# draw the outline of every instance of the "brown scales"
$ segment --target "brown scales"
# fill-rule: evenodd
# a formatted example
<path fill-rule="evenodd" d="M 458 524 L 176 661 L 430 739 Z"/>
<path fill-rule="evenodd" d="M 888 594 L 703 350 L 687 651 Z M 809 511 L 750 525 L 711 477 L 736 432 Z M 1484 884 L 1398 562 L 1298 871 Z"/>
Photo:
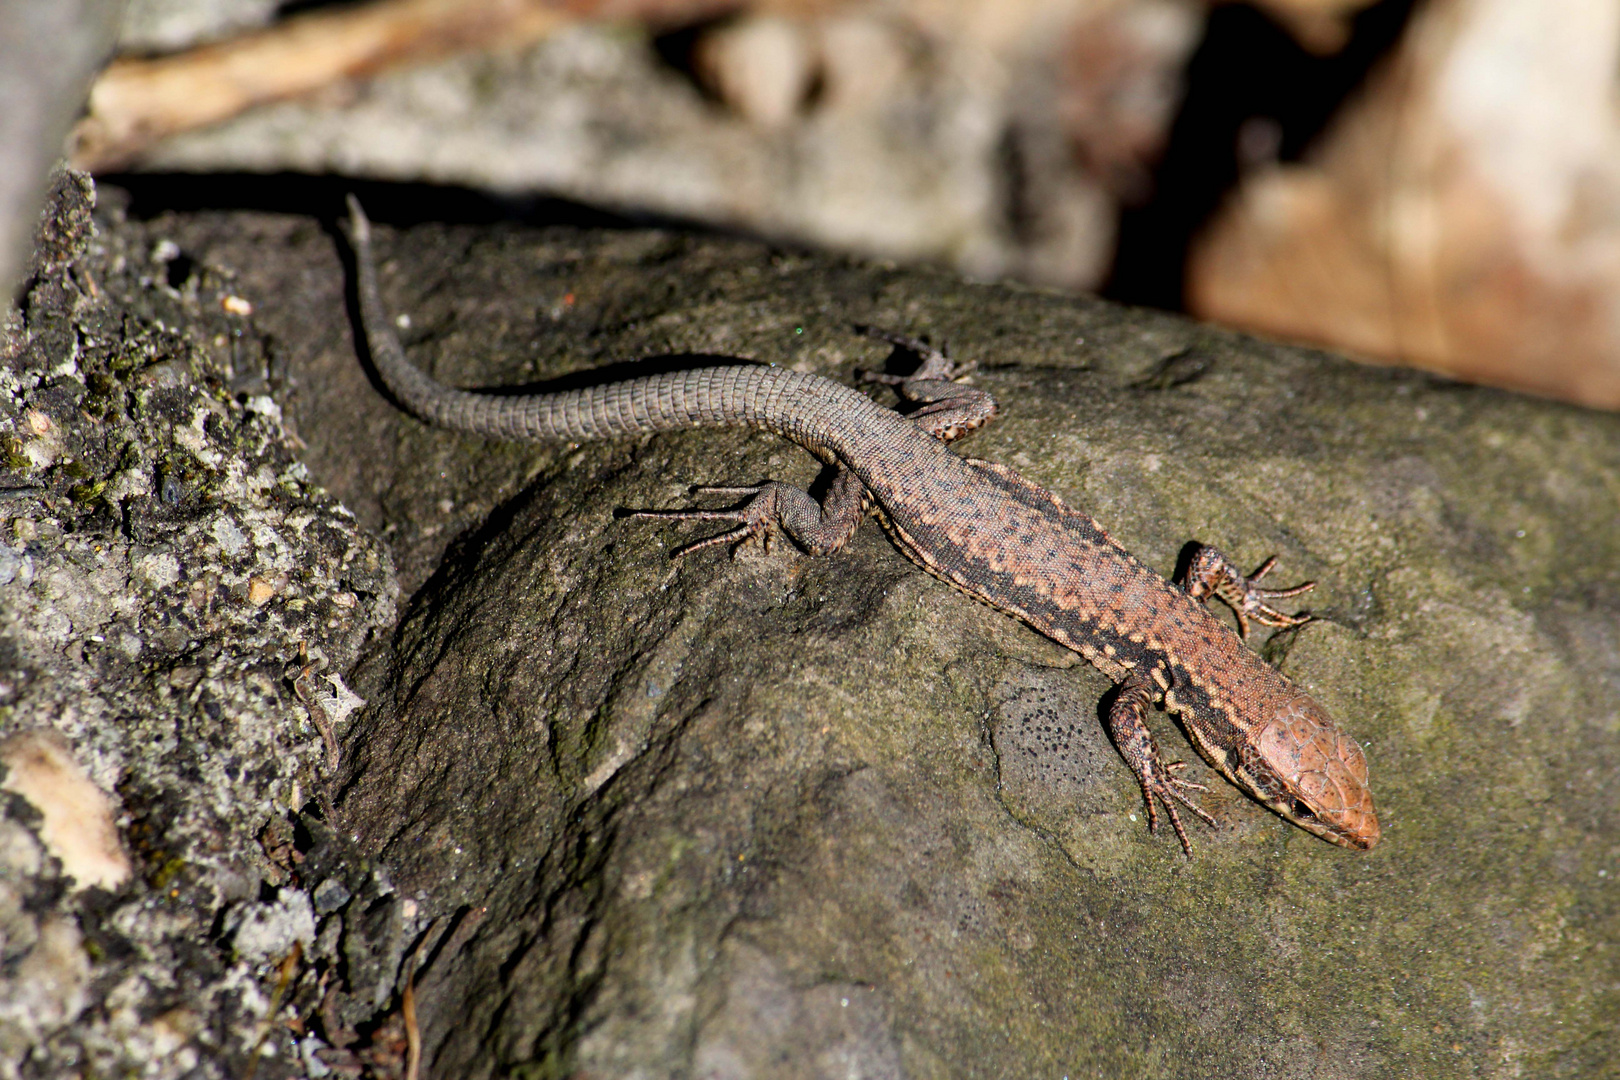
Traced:
<path fill-rule="evenodd" d="M 1232 606 L 1245 637 L 1250 619 L 1272 626 L 1300 626 L 1308 617 L 1283 614 L 1266 602 L 1308 590 L 1259 588 L 1274 559 L 1247 576 L 1212 548 L 1201 548 L 1183 585 L 1171 585 L 1118 546 L 1096 522 L 1005 466 L 958 457 L 945 444 L 987 423 L 998 407 L 989 393 L 957 382 L 968 371 L 921 342 L 881 332 L 867 332 L 921 357 L 921 367 L 908 377 L 868 376 L 893 387 L 912 408 L 905 416 L 848 387 L 815 375 L 756 365 L 696 369 L 556 394 L 496 398 L 442 387 L 410 364 L 394 334 L 377 289 L 367 221 L 350 200 L 364 331 L 377 372 L 401 405 L 430 422 L 494 438 L 574 441 L 680 428 L 746 426 L 772 431 L 803 446 L 837 469 L 827 495 L 819 504 L 802 490 L 779 483 L 708 491 L 747 498 L 735 509 L 658 511 L 643 514 L 733 522 L 733 529 L 688 545 L 677 554 L 784 533 L 811 554 L 830 554 L 844 547 L 867 510 L 874 508 L 897 546 L 923 569 L 1080 654 L 1120 684 L 1107 716 L 1112 737 L 1143 789 L 1152 829 L 1162 804 L 1186 853 L 1192 854 L 1176 803 L 1214 824 L 1186 793 L 1206 789 L 1175 776 L 1182 763 L 1164 764 L 1144 718 L 1153 703 L 1163 700 L 1206 760 L 1254 798 L 1299 826 L 1342 846 L 1370 849 L 1380 836 L 1362 751 L 1310 697 L 1251 651 L 1203 603 L 1213 595 Z"/>

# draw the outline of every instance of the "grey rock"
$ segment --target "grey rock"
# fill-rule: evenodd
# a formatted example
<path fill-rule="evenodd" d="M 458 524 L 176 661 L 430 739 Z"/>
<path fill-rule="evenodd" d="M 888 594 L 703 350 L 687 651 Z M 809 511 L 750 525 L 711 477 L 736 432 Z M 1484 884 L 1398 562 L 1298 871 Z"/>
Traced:
<path fill-rule="evenodd" d="M 279 962 L 295 942 L 313 939 L 312 912 L 297 876 L 301 851 L 293 821 L 323 797 L 322 739 L 284 670 L 311 652 L 345 668 L 371 633 L 392 623 L 395 585 L 386 551 L 306 477 L 279 422 L 230 395 L 231 366 L 266 348 L 264 338 L 220 307 L 230 283 L 217 268 L 195 265 L 183 281 L 148 274 L 152 236 L 106 216 L 96 223 L 88 177 L 60 177 L 27 289 L 0 328 L 0 459 L 5 487 L 32 493 L 5 503 L 6 580 L 0 586 L 0 738 L 39 728 L 63 737 L 95 786 L 116 800 L 116 824 L 134 865 L 134 879 L 115 888 L 74 888 L 58 858 L 39 858 L 42 816 L 19 797 L 0 805 L 0 920 L 6 963 L 0 982 L 0 1075 L 243 1075 L 273 1000 Z M 185 496 L 161 501 L 151 480 L 161 470 L 185 477 Z M 289 1060 L 292 1034 L 279 1031 L 273 1052 Z"/>
<path fill-rule="evenodd" d="M 324 915 L 340 910 L 352 897 L 351 893 L 340 880 L 332 877 L 320 883 L 313 891 L 312 896 L 316 911 Z"/>
<path fill-rule="evenodd" d="M 144 869 L 125 895 L 68 909 L 87 941 L 137 944 L 140 954 L 93 961 L 83 1017 L 100 1018 L 120 980 L 185 972 L 162 1024 L 133 1008 L 122 1063 L 158 1061 L 156 1032 L 178 1032 L 194 1067 L 232 1076 L 280 968 L 226 965 L 210 919 L 281 890 L 335 879 L 352 897 L 289 977 L 285 999 L 319 1037 L 310 1060 L 354 1070 L 404 1060 L 403 991 L 411 989 L 429 1076 L 789 1076 L 1594 1076 L 1617 1063 L 1620 695 L 1620 423 L 1614 417 L 1349 362 L 1073 297 L 771 250 L 742 240 L 635 231 L 435 227 L 380 234 L 386 291 L 419 362 L 449 382 L 490 386 L 576 378 L 632 357 L 750 356 L 847 377 L 886 358 L 847 327 L 860 321 L 948 340 L 1006 411 L 965 449 L 1014 466 L 1102 520 L 1120 541 L 1166 573 L 1195 536 L 1253 564 L 1275 550 L 1289 579 L 1318 578 L 1314 624 L 1253 643 L 1330 707 L 1366 747 L 1386 836 L 1371 854 L 1334 849 L 1254 805 L 1194 760 L 1221 828 L 1194 830 L 1195 862 L 1145 829 L 1139 793 L 1096 726 L 1107 681 L 1060 648 L 922 574 L 870 526 L 837 558 L 710 552 L 673 565 L 666 555 L 697 526 L 615 519 L 615 508 L 682 505 L 690 482 L 813 481 L 818 468 L 796 448 L 751 432 L 679 433 L 584 447 L 503 447 L 423 428 L 377 397 L 354 359 L 331 235 L 299 218 L 203 213 L 130 222 L 112 213 L 98 242 L 136 264 L 166 235 L 200 267 L 193 282 L 122 285 L 204 360 L 259 376 L 303 446 L 297 504 L 357 552 L 386 536 L 410 598 L 395 631 L 361 651 L 359 626 L 393 626 L 381 601 L 365 596 L 317 647 L 367 705 L 340 732 L 344 767 L 329 789 L 284 678 L 256 685 L 240 659 L 255 648 L 285 671 L 301 662 L 231 617 L 252 608 L 231 591 L 304 533 L 210 497 L 233 455 L 280 443 L 274 419 L 222 389 L 187 406 L 221 464 L 188 475 L 184 534 L 209 554 L 107 528 L 95 552 L 71 490 L 120 469 L 73 478 L 40 466 L 54 511 L 6 541 L 37 561 L 26 604 L 5 602 L 17 680 L 20 709 L 93 718 L 69 734 L 132 811 L 126 830 Z M 12 365 L 0 416 L 82 400 L 38 351 L 56 331 L 41 309 L 31 365 Z M 183 635 L 163 637 L 147 597 L 168 570 L 140 558 L 173 551 L 186 595 L 210 574 Z M 79 632 L 134 623 L 158 663 L 107 706 L 108 679 L 133 662 Z M 256 312 L 239 348 L 216 351 L 205 333 L 225 272 Z M 100 1020 L 48 1036 L 50 1055 L 103 1047 Z M 331 806 L 282 810 L 300 777 Z M 50 889 L 52 868 L 21 861 L 18 888 Z M 156 486 L 128 500 L 144 514 L 173 513 Z M 212 530 L 222 514 L 245 540 L 231 557 Z M 107 605 L 72 598 L 106 568 Z M 302 1052 L 280 1031 L 273 1060 L 295 1064 Z M 1168 755 L 1192 753 L 1159 717 Z M 57 460 L 83 456 L 64 435 Z"/>
<path fill-rule="evenodd" d="M 296 944 L 311 945 L 315 940 L 315 918 L 309 895 L 296 889 L 281 889 L 272 902 L 247 902 L 237 906 L 227 913 L 223 924 L 224 936 L 239 957 L 259 963 L 288 956 Z"/>
<path fill-rule="evenodd" d="M 1616 977 L 1620 642 L 1620 422 L 1614 417 L 1350 362 L 1086 300 L 794 255 L 721 238 L 421 228 L 389 245 L 388 297 L 410 320 L 416 361 L 460 385 L 524 384 L 587 372 L 612 358 L 727 353 L 849 377 L 885 357 L 847 328 L 866 322 L 949 341 L 1006 410 L 966 451 L 1014 466 L 1102 520 L 1120 541 L 1167 574 L 1194 537 L 1253 565 L 1275 551 L 1289 580 L 1316 579 L 1314 624 L 1253 643 L 1319 697 L 1365 745 L 1387 832 L 1371 854 L 1335 850 L 1251 803 L 1198 763 L 1220 829 L 1194 831 L 1195 862 L 1146 830 L 1138 790 L 1100 732 L 1097 703 L 1109 684 L 1063 650 L 923 575 L 871 527 L 837 558 L 709 552 L 672 565 L 666 554 L 699 526 L 614 519 L 615 508 L 682 505 L 688 484 L 814 479 L 808 456 L 764 434 L 689 432 L 581 447 L 493 447 L 397 418 L 385 429 L 399 454 L 388 506 L 335 479 L 362 519 L 375 514 L 408 551 L 434 504 L 479 508 L 417 591 L 391 647 L 367 663 L 368 711 L 350 732 L 342 815 L 437 923 L 416 988 L 428 1063 L 446 1074 L 484 1077 L 517 1067 L 610 1076 L 869 1075 L 1447 1076 L 1512 1068 L 1529 1075 L 1594 1075 L 1618 1063 Z M 1160 723 L 1169 755 L 1193 757 L 1170 723 Z"/>
<path fill-rule="evenodd" d="M 1109 135 L 1153 143 L 1173 118 L 1179 69 L 1196 44 L 1203 12 L 1195 3 L 1138 3 L 1117 18 L 1078 26 L 1081 9 L 1048 4 L 998 12 L 995 34 L 929 28 L 926 21 L 847 10 L 896 70 L 883 87 L 859 102 L 829 92 L 784 125 L 760 127 L 729 113 L 667 59 L 652 34 L 621 23 L 580 24 L 526 49 L 452 56 L 380 74 L 351 97 L 271 103 L 218 125 L 168 138 L 145 155 L 143 167 L 188 172 L 330 173 L 464 185 L 522 196 L 539 191 L 606 206 L 764 233 L 884 257 L 941 262 L 982 277 L 1014 276 L 1067 285 L 1096 285 L 1107 273 L 1119 211 L 1107 166 L 1122 148 Z M 1124 93 L 1091 98 L 1096 131 L 1077 131 L 1065 109 L 1076 89 L 1063 43 L 1088 31 L 1123 45 L 1142 77 Z M 1090 136 L 1099 144 L 1077 154 L 1075 140 Z M 814 40 L 818 24 L 806 20 L 802 33 Z M 1153 29 L 1131 31 L 1144 17 Z"/>
<path fill-rule="evenodd" d="M 125 5 L 118 37 L 120 50 L 127 53 L 157 53 L 174 51 L 206 41 L 219 40 L 247 30 L 258 29 L 274 20 L 277 5 L 269 0 L 129 0 Z"/>
<path fill-rule="evenodd" d="M 0 585 L 9 584 L 27 571 L 25 555 L 0 541 Z"/>

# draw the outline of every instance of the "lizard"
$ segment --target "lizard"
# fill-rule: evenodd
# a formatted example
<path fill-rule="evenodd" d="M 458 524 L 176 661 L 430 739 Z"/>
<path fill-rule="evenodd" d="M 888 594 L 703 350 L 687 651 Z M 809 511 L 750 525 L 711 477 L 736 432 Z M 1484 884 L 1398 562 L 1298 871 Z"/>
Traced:
<path fill-rule="evenodd" d="M 1275 590 L 1259 586 L 1276 557 L 1247 575 L 1214 547 L 1199 546 L 1181 582 L 1169 582 L 1126 551 L 1097 522 L 1005 465 L 958 455 L 947 445 L 988 422 L 999 410 L 991 393 L 960 381 L 970 369 L 917 339 L 868 331 L 922 360 L 910 376 L 869 373 L 868 380 L 891 385 L 910 411 L 888 408 L 861 391 L 820 375 L 756 363 L 696 368 L 561 392 L 508 396 L 444 387 L 410 362 L 391 324 L 378 285 L 368 219 L 351 195 L 348 231 L 355 258 L 360 328 L 376 374 L 399 406 L 428 423 L 493 439 L 578 442 L 669 430 L 724 426 L 764 429 L 804 448 L 835 470 L 821 502 L 792 485 L 771 481 L 754 487 L 693 489 L 745 498 L 736 508 L 637 511 L 634 515 L 724 521 L 734 527 L 676 549 L 676 555 L 783 534 L 812 556 L 842 550 L 871 509 L 901 552 L 931 575 L 1017 619 L 1093 664 L 1118 684 L 1105 716 L 1111 738 L 1142 789 L 1150 832 L 1157 833 L 1161 804 L 1187 858 L 1193 853 L 1177 804 L 1212 826 L 1217 823 L 1188 793 L 1208 788 L 1180 777 L 1184 762 L 1165 763 L 1145 719 L 1151 707 L 1162 702 L 1209 764 L 1255 800 L 1297 826 L 1342 847 L 1370 850 L 1381 836 L 1362 749 L 1309 694 L 1245 645 L 1250 619 L 1272 627 L 1302 626 L 1311 616 L 1284 614 L 1268 602 L 1302 593 L 1315 583 Z M 1236 614 L 1237 632 L 1207 608 L 1211 596 L 1226 602 Z"/>

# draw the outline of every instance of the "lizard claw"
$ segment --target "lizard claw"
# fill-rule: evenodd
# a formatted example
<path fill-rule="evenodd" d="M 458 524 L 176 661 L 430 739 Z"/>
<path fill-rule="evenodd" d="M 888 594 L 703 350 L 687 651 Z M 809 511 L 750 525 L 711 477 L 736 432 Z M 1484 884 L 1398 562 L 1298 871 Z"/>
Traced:
<path fill-rule="evenodd" d="M 892 385 L 900 385 L 914 380 L 959 381 L 978 366 L 972 361 L 959 363 L 951 359 L 947 347 L 935 348 L 923 340 L 868 326 L 856 326 L 858 331 L 868 337 L 882 341 L 914 354 L 922 361 L 921 366 L 909 375 L 901 376 L 875 372 L 862 372 L 859 377 L 864 381 Z"/>
<path fill-rule="evenodd" d="M 1250 619 L 1273 628 L 1289 628 L 1301 626 L 1313 619 L 1309 612 L 1290 615 L 1271 606 L 1267 601 L 1292 597 L 1313 589 L 1317 582 L 1309 581 L 1287 589 L 1263 589 L 1257 584 L 1275 567 L 1277 556 L 1268 557 L 1252 574 L 1243 575 L 1227 557 L 1213 547 L 1201 546 L 1188 567 L 1183 588 L 1195 600 L 1206 601 L 1211 595 L 1219 598 L 1233 610 L 1241 637 L 1248 637 Z"/>
<path fill-rule="evenodd" d="M 736 527 L 677 547 L 671 554 L 671 559 L 678 559 L 713 546 L 730 545 L 733 558 L 743 545 L 757 538 L 766 554 L 770 552 L 775 508 L 764 487 L 695 486 L 691 490 L 693 494 L 745 496 L 748 500 L 735 508 L 714 510 L 692 509 L 629 510 L 624 516 L 684 520 L 708 520 L 737 522 Z"/>
<path fill-rule="evenodd" d="M 1144 777 L 1140 778 L 1146 803 L 1150 833 L 1157 833 L 1158 818 L 1155 801 L 1162 803 L 1175 833 L 1187 858 L 1193 858 L 1191 845 L 1174 803 L 1179 802 L 1207 824 L 1213 827 L 1217 825 L 1216 820 L 1183 793 L 1182 789 L 1208 791 L 1207 787 L 1172 776 L 1166 776 L 1154 782 Z M 1165 766 L 1167 770 L 1185 767 L 1184 763 L 1178 762 Z"/>
<path fill-rule="evenodd" d="M 1192 858 L 1192 849 L 1176 805 L 1180 803 L 1208 825 L 1215 826 L 1217 821 L 1187 796 L 1186 791 L 1207 791 L 1206 787 L 1175 775 L 1186 768 L 1185 762 L 1163 763 L 1156 744 L 1144 721 L 1146 710 L 1151 703 L 1152 684 L 1147 677 L 1134 672 L 1122 685 L 1119 693 L 1108 712 L 1108 724 L 1116 745 L 1137 779 L 1145 801 L 1150 832 L 1156 834 L 1158 825 L 1158 804 L 1162 804 L 1186 857 Z"/>
<path fill-rule="evenodd" d="M 1186 780 L 1176 775 L 1167 776 L 1169 782 L 1176 787 L 1185 790 L 1208 792 L 1209 788 L 1202 784 Z M 1179 760 L 1165 765 L 1166 772 L 1177 773 L 1187 768 L 1187 764 Z"/>
<path fill-rule="evenodd" d="M 732 558 L 736 558 L 738 552 L 746 543 L 758 537 L 765 552 L 770 553 L 770 531 L 768 527 L 758 528 L 749 523 L 745 523 L 724 532 L 679 546 L 671 552 L 671 559 L 681 559 L 688 555 L 710 547 L 729 544 Z"/>

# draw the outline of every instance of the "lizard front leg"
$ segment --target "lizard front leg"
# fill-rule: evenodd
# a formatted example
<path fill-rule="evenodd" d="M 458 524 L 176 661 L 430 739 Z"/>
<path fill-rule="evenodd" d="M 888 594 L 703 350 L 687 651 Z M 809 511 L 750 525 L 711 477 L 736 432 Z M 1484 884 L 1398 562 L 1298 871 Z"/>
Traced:
<path fill-rule="evenodd" d="M 1146 712 L 1157 695 L 1157 689 L 1149 676 L 1138 670 L 1131 672 L 1121 684 L 1108 713 L 1108 725 L 1115 745 L 1138 779 L 1146 802 L 1150 832 L 1156 832 L 1158 817 L 1155 802 L 1163 804 L 1175 832 L 1187 857 L 1192 858 L 1192 849 L 1175 804 L 1179 802 L 1208 824 L 1215 825 L 1215 820 L 1188 797 L 1183 791 L 1208 791 L 1203 785 L 1184 780 L 1173 774 L 1186 767 L 1183 762 L 1163 763 L 1155 741 L 1145 722 Z"/>
<path fill-rule="evenodd" d="M 956 364 L 943 349 L 936 349 L 921 340 L 864 326 L 861 331 L 867 336 L 886 342 L 920 358 L 920 366 L 907 377 L 866 371 L 861 377 L 865 381 L 894 386 L 901 399 L 918 407 L 906 412 L 907 418 L 928 433 L 945 442 L 951 442 L 980 428 L 997 414 L 999 406 L 990 392 L 960 382 L 977 366 L 971 362 Z"/>
<path fill-rule="evenodd" d="M 727 544 L 735 546 L 757 538 L 768 552 L 773 533 L 779 530 L 812 555 L 832 554 L 842 549 L 857 529 L 866 510 L 865 489 L 855 474 L 839 465 L 821 503 L 806 491 L 774 480 L 752 487 L 698 487 L 693 493 L 747 496 L 746 501 L 730 509 L 641 510 L 629 512 L 627 516 L 736 522 L 735 528 L 676 548 L 672 556 L 678 558 L 712 546 Z"/>
<path fill-rule="evenodd" d="M 1247 638 L 1250 618 L 1266 626 L 1285 628 L 1300 626 L 1311 620 L 1309 613 L 1289 615 L 1274 608 L 1266 601 L 1291 597 L 1313 589 L 1316 583 L 1311 581 L 1286 589 L 1263 589 L 1258 584 L 1275 565 L 1278 557 L 1270 557 L 1250 575 L 1244 575 L 1232 561 L 1215 548 L 1206 545 L 1199 547 L 1189 563 L 1182 585 L 1189 596 L 1206 603 L 1210 596 L 1218 597 L 1232 609 L 1237 620 L 1240 636 Z"/>

